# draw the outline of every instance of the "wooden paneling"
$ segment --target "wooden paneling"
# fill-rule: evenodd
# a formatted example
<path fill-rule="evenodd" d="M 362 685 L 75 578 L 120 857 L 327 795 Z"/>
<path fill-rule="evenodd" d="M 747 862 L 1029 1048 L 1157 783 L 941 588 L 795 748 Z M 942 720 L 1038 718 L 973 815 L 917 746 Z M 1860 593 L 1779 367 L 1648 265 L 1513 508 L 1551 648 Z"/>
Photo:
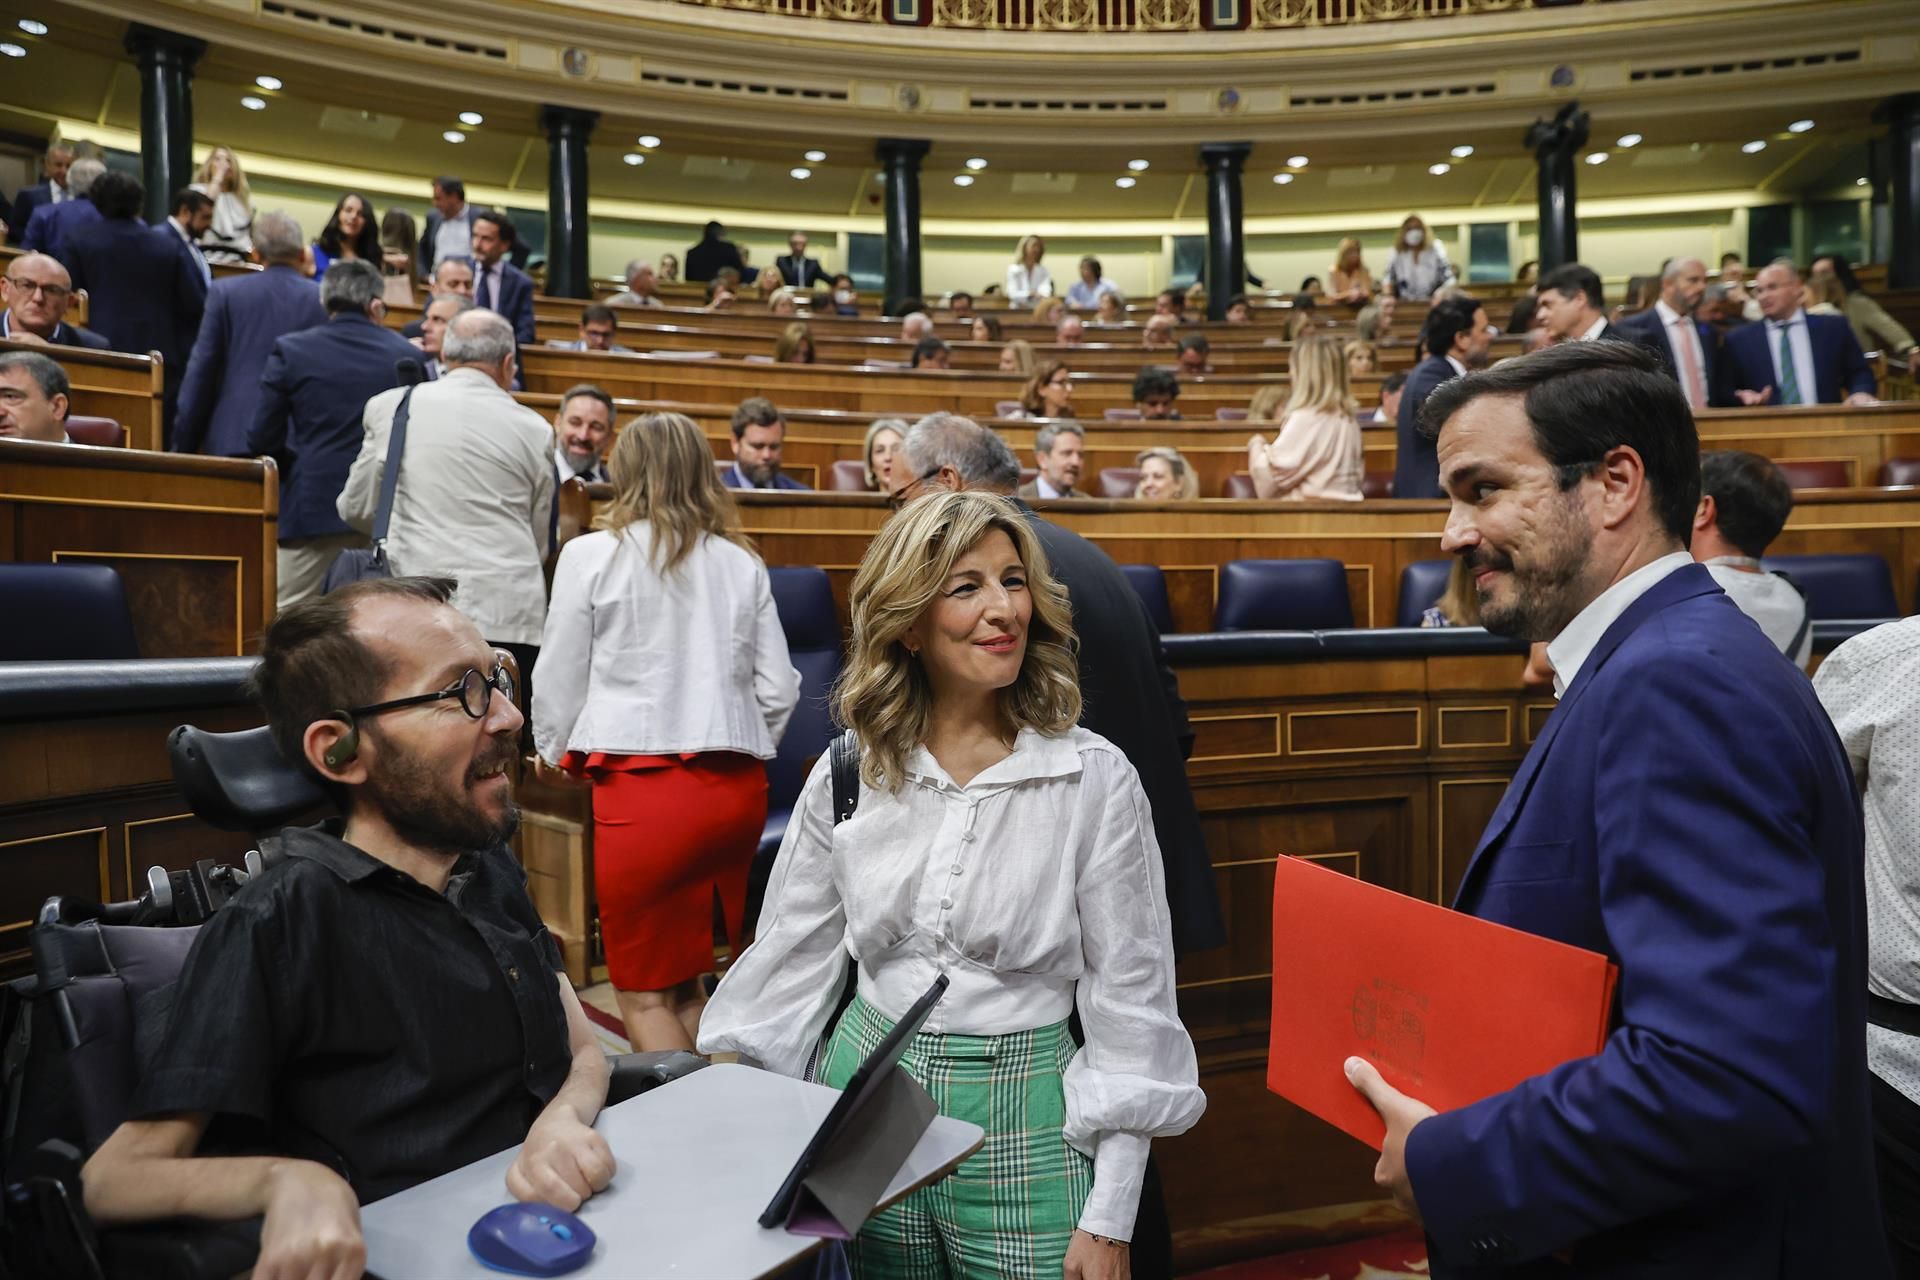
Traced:
<path fill-rule="evenodd" d="M 0 351 L 28 351 L 55 356 L 71 382 L 70 412 L 76 415 L 106 417 L 118 422 L 127 430 L 130 447 L 158 451 L 162 441 L 162 371 L 159 353 L 137 354 L 110 353 L 74 347 L 57 348 L 0 341 Z"/>

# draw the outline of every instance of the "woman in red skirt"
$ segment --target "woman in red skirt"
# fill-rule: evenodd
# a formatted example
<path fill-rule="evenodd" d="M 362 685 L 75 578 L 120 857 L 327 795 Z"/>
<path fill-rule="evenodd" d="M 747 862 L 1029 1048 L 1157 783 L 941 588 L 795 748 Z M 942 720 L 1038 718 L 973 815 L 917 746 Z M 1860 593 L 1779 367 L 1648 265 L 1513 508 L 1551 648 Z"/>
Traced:
<path fill-rule="evenodd" d="M 748 876 L 767 812 L 766 760 L 772 758 L 800 689 L 762 563 L 739 530 L 736 507 L 716 475 L 707 441 L 695 423 L 680 414 L 655 413 L 629 423 L 612 449 L 609 467 L 616 494 L 592 532 L 567 542 L 556 565 L 532 710 L 539 758 L 593 784 L 595 882 L 608 968 L 635 1050 L 692 1049 L 705 999 L 698 978 L 713 969 L 713 919 L 717 900 L 729 941 L 740 946 Z"/>

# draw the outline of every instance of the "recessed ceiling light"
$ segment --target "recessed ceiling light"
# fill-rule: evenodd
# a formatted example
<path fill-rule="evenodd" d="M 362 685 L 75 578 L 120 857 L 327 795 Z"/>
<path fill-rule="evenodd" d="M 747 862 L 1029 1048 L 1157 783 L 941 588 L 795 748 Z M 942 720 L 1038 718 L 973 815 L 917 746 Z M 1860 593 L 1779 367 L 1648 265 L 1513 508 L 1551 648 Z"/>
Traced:
<path fill-rule="evenodd" d="M 242 106 L 248 110 L 257 111 L 264 110 L 267 105 L 266 101 L 256 96 L 243 96 L 240 101 Z M 0 46 L 0 51 L 4 51 L 4 46 Z"/>
<path fill-rule="evenodd" d="M 1855 186 L 1865 186 L 1869 185 L 1869 180 L 1865 177 L 1856 178 Z"/>
<path fill-rule="evenodd" d="M 464 111 L 459 114 L 458 118 L 462 124 L 472 127 L 478 127 L 484 123 L 484 116 L 480 113 L 472 111 Z"/>
<path fill-rule="evenodd" d="M 1295 155 L 1288 158 L 1287 165 L 1292 168 L 1302 168 L 1308 166 L 1309 162 L 1309 158 L 1304 155 Z"/>
<path fill-rule="evenodd" d="M 283 82 L 277 77 L 269 75 L 256 76 L 254 83 L 261 89 L 269 91 L 277 91 L 283 88 Z"/>
<path fill-rule="evenodd" d="M 1281 172 L 1273 175 L 1273 182 L 1280 185 L 1284 185 L 1291 184 L 1295 179 L 1295 175 L 1289 172 Z"/>
<path fill-rule="evenodd" d="M 49 29 L 45 23 L 32 19 L 20 19 L 17 24 L 20 30 L 30 35 L 43 36 L 47 34 Z"/>
<path fill-rule="evenodd" d="M 456 130 L 448 130 L 443 132 L 442 137 L 447 143 L 458 144 L 462 143 L 466 140 L 466 136 L 463 132 Z"/>
<path fill-rule="evenodd" d="M 1768 143 L 1764 140 L 1753 140 L 1742 145 L 1741 150 L 1747 154 L 1755 154 L 1765 150 Z"/>
<path fill-rule="evenodd" d="M 988 165 L 988 161 L 983 158 L 976 157 L 965 160 L 965 167 L 970 170 L 975 171 L 984 170 Z"/>
<path fill-rule="evenodd" d="M 1592 152 L 1585 156 L 1585 163 L 1591 166 L 1595 166 L 1606 163 L 1610 157 L 1608 152 L 1602 151 Z"/>
<path fill-rule="evenodd" d="M 954 176 L 953 181 L 954 185 L 962 187 L 967 187 L 974 184 L 975 180 L 974 175 L 962 173 Z"/>
<path fill-rule="evenodd" d="M 1638 133 L 1628 133 L 1617 138 L 1617 145 L 1624 149 L 1630 149 L 1640 144 L 1643 140 L 1643 136 Z"/>
<path fill-rule="evenodd" d="M 1442 176 L 1449 172 L 1452 168 L 1451 164 L 1444 162 L 1440 162 L 1430 165 L 1428 169 L 1429 174 L 1435 176 Z"/>
<path fill-rule="evenodd" d="M 630 166 L 638 166 L 645 163 L 646 158 L 643 154 L 636 152 L 628 152 L 623 155 L 622 159 L 624 163 Z"/>
<path fill-rule="evenodd" d="M 1789 133 L 1800 134 L 1810 131 L 1815 128 L 1815 122 L 1810 119 L 1801 119 L 1792 122 L 1787 126 Z"/>
<path fill-rule="evenodd" d="M 1150 162 L 1145 159 L 1134 159 L 1128 161 L 1127 167 L 1134 172 L 1142 172 L 1150 169 Z"/>
<path fill-rule="evenodd" d="M 637 138 L 637 142 L 642 148 L 655 149 L 662 145 L 661 139 L 653 135 L 642 135 Z"/>
<path fill-rule="evenodd" d="M 815 150 L 810 150 L 804 153 L 804 159 L 812 163 L 819 163 L 824 162 L 827 158 L 825 151 Z"/>
<path fill-rule="evenodd" d="M 1450 153 L 1455 159 L 1465 159 L 1470 157 L 1476 152 L 1473 146 L 1464 144 L 1451 148 Z"/>
<path fill-rule="evenodd" d="M 26 56 L 26 49 L 17 43 L 0 43 L 0 55 L 15 58 L 21 58 Z"/>
<path fill-rule="evenodd" d="M 812 175 L 812 169 L 805 167 L 795 167 L 790 170 L 790 176 L 797 180 L 804 180 L 809 179 Z"/>
<path fill-rule="evenodd" d="M 1114 180 L 1115 186 L 1122 189 L 1131 188 L 1136 185 L 1137 179 L 1131 176 L 1121 176 Z"/>

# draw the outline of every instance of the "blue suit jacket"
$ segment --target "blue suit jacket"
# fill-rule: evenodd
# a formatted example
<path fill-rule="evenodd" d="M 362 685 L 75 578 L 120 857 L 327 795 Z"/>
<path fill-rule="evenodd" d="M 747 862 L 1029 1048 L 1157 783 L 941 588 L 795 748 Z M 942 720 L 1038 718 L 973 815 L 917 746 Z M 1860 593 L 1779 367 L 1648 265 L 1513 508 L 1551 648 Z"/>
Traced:
<path fill-rule="evenodd" d="M 82 326 L 75 326 L 62 321 L 56 327 L 49 341 L 55 345 L 63 345 L 95 350 L 109 350 L 109 344 L 105 338 Z M 0 338 L 7 337 L 11 333 L 12 323 L 10 313 L 0 311 Z"/>
<path fill-rule="evenodd" d="M 67 246 L 67 260 L 74 287 L 88 289 L 91 326 L 109 340 L 112 350 L 140 354 L 158 350 L 166 360 L 169 382 L 177 379 L 193 346 L 205 306 L 207 287 L 191 249 L 172 228 L 155 228 L 133 219 L 104 220 L 73 233 Z"/>
<path fill-rule="evenodd" d="M 508 261 L 502 261 L 499 285 L 499 297 L 492 299 L 492 310 L 506 318 L 513 325 L 517 341 L 522 345 L 532 345 L 535 341 L 535 325 L 533 305 L 534 287 L 531 277 Z M 477 302 L 481 267 L 477 260 L 468 258 L 475 273 L 475 297 Z"/>
<path fill-rule="evenodd" d="M 38 209 L 51 203 L 52 194 L 50 181 L 45 180 L 20 190 L 6 216 L 11 242 L 17 245 L 23 245 L 25 234 L 34 212 Z"/>
<path fill-rule="evenodd" d="M 247 439 L 259 403 L 262 372 L 278 337 L 326 322 L 318 286 L 290 266 L 276 265 L 258 273 L 216 280 L 209 294 L 205 315 L 186 369 L 172 441 L 173 450 L 227 456 L 250 456 Z"/>
<path fill-rule="evenodd" d="M 335 505 L 363 441 L 363 410 L 369 398 L 401 384 L 395 364 L 410 359 L 425 364 L 426 356 L 396 333 L 359 314 L 345 313 L 319 326 L 283 335 L 273 345 L 261 377 L 259 404 L 246 442 L 249 453 L 273 456 L 281 470 L 279 540 L 350 532 Z"/>
<path fill-rule="evenodd" d="M 1807 387 L 1800 388 L 1803 403 L 1839 403 L 1854 392 L 1876 393 L 1876 380 L 1846 319 L 1836 316 L 1805 315 L 1816 374 L 1816 395 L 1809 397 Z M 1726 337 L 1731 389 L 1758 391 L 1772 386 L 1775 392 L 1769 403 L 1779 404 L 1780 394 L 1776 382 L 1770 344 L 1776 341 L 1763 320 L 1733 329 Z"/>
<path fill-rule="evenodd" d="M 1621 337 L 1646 347 L 1661 359 L 1667 372 L 1679 382 L 1680 358 L 1656 309 L 1649 308 L 1623 319 L 1615 328 Z M 1722 382 L 1724 360 L 1720 347 L 1720 338 L 1712 326 L 1696 320 L 1692 322 L 1699 339 L 1703 363 L 1702 376 L 1705 381 L 1709 407 L 1724 405 L 1731 399 Z"/>
<path fill-rule="evenodd" d="M 1433 498 L 1441 496 L 1436 441 L 1422 436 L 1417 430 L 1420 410 L 1427 398 L 1439 385 L 1457 376 L 1453 366 L 1443 357 L 1428 357 L 1408 375 L 1399 409 L 1394 497 L 1399 498 Z"/>
<path fill-rule="evenodd" d="M 1871 1150 L 1865 1042 L 1865 922 L 1861 804 L 1842 748 L 1808 681 L 1730 601 L 1701 566 L 1687 565 L 1655 585 L 1610 626 L 1551 715 L 1486 828 L 1455 903 L 1466 913 L 1608 955 L 1621 967 L 1613 1029 L 1601 1054 L 1572 1062 L 1477 1104 L 1422 1121 L 1411 1133 L 1405 1156 L 1439 1276 L 1870 1278 L 1888 1276 Z M 1571 1267 L 1543 1258 L 1570 1249 Z"/>
<path fill-rule="evenodd" d="M 91 200 L 83 199 L 64 201 L 59 205 L 43 202 L 36 206 L 30 219 L 21 229 L 21 247 L 30 252 L 47 253 L 70 267 L 67 255 L 67 243 L 79 229 L 104 221 Z"/>
<path fill-rule="evenodd" d="M 725 467 L 721 474 L 722 484 L 732 489 L 749 490 L 757 487 L 750 484 L 744 476 L 737 463 Z M 770 487 L 779 490 L 796 490 L 807 491 L 809 487 L 782 472 L 774 474 L 775 483 Z"/>

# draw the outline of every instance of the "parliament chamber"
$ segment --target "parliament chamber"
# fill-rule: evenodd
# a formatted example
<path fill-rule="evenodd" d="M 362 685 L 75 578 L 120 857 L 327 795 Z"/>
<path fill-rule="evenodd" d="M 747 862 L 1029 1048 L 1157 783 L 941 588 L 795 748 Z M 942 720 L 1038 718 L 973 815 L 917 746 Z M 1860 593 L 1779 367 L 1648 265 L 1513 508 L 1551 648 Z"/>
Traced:
<path fill-rule="evenodd" d="M 1537 351 L 1645 323 L 1660 368 L 1688 394 L 1700 450 L 1764 458 L 1791 489 L 1791 513 L 1754 566 L 1786 573 L 1805 602 L 1813 673 L 1838 645 L 1920 608 L 1920 81 L 1920 11 L 1897 0 L 1470 0 L 1164 3 L 1093 7 L 827 0 L 456 1 L 429 14 L 364 2 L 29 0 L 0 34 L 0 186 L 7 307 L 0 351 L 0 969 L 19 986 L 43 961 L 31 938 L 56 898 L 113 905 L 247 857 L 265 834 L 195 809 L 169 735 L 259 728 L 258 657 L 291 588 L 318 597 L 318 572 L 289 551 L 366 544 L 332 515 L 389 388 L 435 386 L 468 311 L 498 311 L 516 330 L 506 401 L 473 434 L 546 423 L 547 582 L 571 541 L 633 519 L 633 496 L 605 463 L 628 433 L 680 414 L 704 437 L 794 656 L 799 705 L 769 766 L 771 819 L 755 865 L 755 907 L 805 779 L 839 730 L 828 713 L 869 548 L 937 470 L 876 469 L 877 426 L 957 414 L 1010 446 L 1031 511 L 1105 554 L 1138 593 L 1186 712 L 1185 769 L 1225 942 L 1179 956 L 1174 987 L 1207 1109 L 1186 1132 L 1151 1143 L 1174 1275 L 1404 1274 L 1264 1269 L 1378 1237 L 1423 1247 L 1417 1226 L 1374 1180 L 1376 1151 L 1268 1089 L 1278 860 L 1293 857 L 1438 906 L 1453 902 L 1490 820 L 1557 705 L 1527 642 L 1449 614 L 1447 532 L 1463 501 L 1404 489 L 1418 441 L 1402 399 L 1460 338 L 1453 369 L 1516 367 Z M 604 1046 L 641 1049 L 610 965 L 596 879 L 596 792 L 534 758 L 535 716 L 512 764 L 526 892 Z M 1330 343 L 1338 362 L 1346 489 L 1272 494 L 1266 459 Z M 1797 388 L 1784 337 L 1764 395 L 1739 383 L 1738 339 L 1779 275 L 1859 361 Z M 179 270 L 167 279 L 111 270 L 97 222 L 139 224 Z M 361 367 L 324 376 L 292 367 L 300 332 L 363 326 Z M 90 159 L 142 200 L 136 217 L 64 184 Z M 313 324 L 238 310 L 301 277 Z M 606 428 L 581 466 L 564 421 L 583 399 L 604 403 Z M 349 259 L 379 269 L 377 296 L 347 304 L 333 282 Z M 1145 492 L 1145 466 L 1172 451 L 1192 496 Z M 527 640 L 487 631 L 521 680 L 542 686 Z M 346 423 L 322 471 L 303 413 Z M 777 429 L 771 474 L 750 459 L 744 432 Z M 1704 374 L 1664 354 L 1683 330 L 1709 358 Z M 724 976 L 739 951 L 721 928 L 710 969 Z"/>

